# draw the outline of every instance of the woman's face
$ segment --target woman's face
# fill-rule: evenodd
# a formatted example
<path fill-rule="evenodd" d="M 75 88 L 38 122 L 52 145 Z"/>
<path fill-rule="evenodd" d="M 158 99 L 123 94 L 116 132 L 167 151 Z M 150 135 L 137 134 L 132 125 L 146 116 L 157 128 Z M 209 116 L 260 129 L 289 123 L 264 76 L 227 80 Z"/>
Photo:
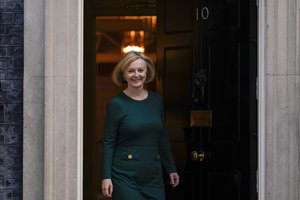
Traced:
<path fill-rule="evenodd" d="M 124 79 L 127 81 L 128 87 L 136 88 L 143 87 L 145 81 L 147 77 L 147 69 L 145 61 L 141 59 L 140 59 L 133 61 L 124 71 Z"/>

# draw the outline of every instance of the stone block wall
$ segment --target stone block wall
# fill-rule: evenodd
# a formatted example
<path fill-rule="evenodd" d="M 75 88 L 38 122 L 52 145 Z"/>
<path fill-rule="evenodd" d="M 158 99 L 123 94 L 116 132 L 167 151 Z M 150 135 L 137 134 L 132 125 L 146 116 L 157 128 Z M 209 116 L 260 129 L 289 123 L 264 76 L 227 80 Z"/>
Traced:
<path fill-rule="evenodd" d="M 0 200 L 17 200 L 22 199 L 22 155 L 23 124 L 23 42 L 24 38 L 23 29 L 23 14 L 24 10 L 23 5 L 23 0 L 0 0 Z"/>
<path fill-rule="evenodd" d="M 299 51 L 300 21 L 300 0 L 266 0 L 266 15 L 265 50 L 265 75 L 266 92 L 265 95 L 266 100 L 265 107 L 266 114 L 265 125 L 265 164 L 265 174 L 266 182 L 265 186 L 266 192 L 265 194 L 266 200 L 300 200 L 299 182 L 300 156 L 300 140 L 299 135 L 300 131 L 299 115 L 300 101 L 300 56 Z"/>

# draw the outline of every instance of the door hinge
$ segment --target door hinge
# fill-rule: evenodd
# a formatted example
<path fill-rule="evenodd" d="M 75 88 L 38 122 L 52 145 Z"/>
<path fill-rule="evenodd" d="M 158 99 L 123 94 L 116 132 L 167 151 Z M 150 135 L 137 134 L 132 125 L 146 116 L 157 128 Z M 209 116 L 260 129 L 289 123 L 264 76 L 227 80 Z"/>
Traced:
<path fill-rule="evenodd" d="M 199 8 L 196 8 L 196 21 L 199 21 Z"/>

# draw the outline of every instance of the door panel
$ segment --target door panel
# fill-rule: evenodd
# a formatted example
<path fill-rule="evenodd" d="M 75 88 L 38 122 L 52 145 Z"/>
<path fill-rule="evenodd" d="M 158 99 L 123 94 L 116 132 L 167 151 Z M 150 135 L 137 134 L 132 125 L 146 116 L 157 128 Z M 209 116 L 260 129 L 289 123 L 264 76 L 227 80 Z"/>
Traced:
<path fill-rule="evenodd" d="M 245 38 L 246 30 L 241 25 L 241 9 L 245 9 L 248 7 L 242 7 L 239 0 L 228 0 L 218 1 L 208 0 L 203 2 L 201 6 L 206 6 L 209 11 L 210 15 L 207 20 L 202 20 L 201 32 L 203 33 L 202 44 L 200 44 L 202 49 L 202 60 L 203 66 L 208 72 L 208 99 L 206 108 L 212 111 L 212 126 L 208 130 L 208 140 L 204 142 L 207 152 L 210 156 L 206 163 L 203 163 L 203 172 L 205 192 L 205 199 L 209 200 L 226 199 L 248 199 L 246 193 L 242 193 L 242 188 L 248 188 L 248 153 L 248 128 L 247 123 L 242 125 L 241 120 L 247 113 L 242 105 L 248 106 L 248 99 L 241 100 L 241 90 L 248 88 L 243 86 L 241 77 L 247 76 L 248 71 L 247 56 L 247 46 L 243 44 Z"/>
<path fill-rule="evenodd" d="M 239 200 L 240 198 L 240 176 L 239 172 L 212 172 L 208 174 L 208 182 L 210 183 L 208 186 L 208 191 L 210 191 L 208 194 L 208 198 L 206 199 L 222 199 Z M 212 192 L 215 191 L 215 188 L 219 188 L 218 192 Z"/>
<path fill-rule="evenodd" d="M 249 91 L 251 81 L 249 73 L 254 71 L 249 66 L 249 1 L 235 0 L 196 0 L 182 1 L 160 0 L 158 10 L 157 42 L 158 46 L 157 55 L 158 86 L 159 92 L 164 96 L 167 126 L 175 159 L 181 178 L 181 183 L 178 188 L 174 189 L 167 188 L 167 199 L 178 199 L 179 195 L 183 199 L 220 200 L 218 199 L 243 200 L 250 199 L 249 181 L 250 167 L 250 128 L 249 108 L 255 105 Z M 195 113 L 192 118 L 200 120 L 195 126 L 191 126 L 191 113 Z M 255 121 L 255 116 L 250 119 Z"/>
<path fill-rule="evenodd" d="M 222 141 L 239 140 L 240 135 L 239 128 L 239 105 L 240 107 L 239 98 L 239 58 L 239 46 L 234 44 L 228 45 L 222 45 L 211 45 L 208 47 L 209 53 L 208 58 L 210 62 L 208 63 L 208 67 L 210 75 L 210 101 L 209 99 L 210 106 L 213 110 L 213 119 L 212 121 L 213 125 L 211 129 L 212 133 L 211 140 L 216 141 Z"/>
<path fill-rule="evenodd" d="M 165 0 L 164 2 L 165 16 L 164 14 L 165 20 L 165 32 L 168 33 L 177 32 L 175 33 L 182 32 L 191 32 L 193 29 L 193 16 L 191 11 L 193 10 L 193 5 L 184 1 Z M 188 11 L 183 13 L 182 11 Z"/>
<path fill-rule="evenodd" d="M 164 81 L 164 93 L 165 103 L 168 108 L 166 115 L 167 123 L 167 127 L 172 133 L 172 139 L 183 140 L 182 127 L 189 125 L 189 104 L 191 92 L 191 87 L 190 76 L 192 72 L 192 62 L 193 50 L 191 46 L 189 47 L 174 47 L 170 49 L 165 49 L 165 60 L 164 79 L 169 81 Z"/>
<path fill-rule="evenodd" d="M 194 5 L 195 1 L 193 0 L 181 1 L 164 0 L 158 1 L 157 34 L 157 43 L 158 47 L 157 52 L 157 90 L 164 97 L 165 105 L 165 114 L 167 122 L 167 126 L 170 140 L 177 167 L 183 183 L 185 180 L 186 168 L 187 154 L 191 151 L 187 148 L 185 134 L 183 128 L 189 125 L 189 115 L 192 85 L 190 77 L 194 67 L 195 54 L 194 25 L 195 21 L 194 16 L 195 7 Z M 168 199 L 186 199 L 185 193 L 188 189 L 185 184 L 180 184 L 175 190 L 170 187 L 166 188 Z"/>

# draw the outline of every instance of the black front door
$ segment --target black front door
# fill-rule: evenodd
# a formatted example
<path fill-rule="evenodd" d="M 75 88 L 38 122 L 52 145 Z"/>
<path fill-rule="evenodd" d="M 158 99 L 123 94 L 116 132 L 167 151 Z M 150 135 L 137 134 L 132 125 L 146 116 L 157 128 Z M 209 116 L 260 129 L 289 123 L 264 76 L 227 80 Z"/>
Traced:
<path fill-rule="evenodd" d="M 165 102 L 167 124 L 176 163 L 182 180 L 180 185 L 177 189 L 167 188 L 168 199 L 211 200 L 227 199 L 234 200 L 256 199 L 256 192 L 252 189 L 255 181 L 256 161 L 255 148 L 256 116 L 254 110 L 256 109 L 255 86 L 256 66 L 251 57 L 257 51 L 251 46 L 251 42 L 256 44 L 255 37 L 251 37 L 252 26 L 251 9 L 252 9 L 250 0 L 204 0 L 200 1 L 192 0 L 183 1 L 161 0 L 158 7 L 157 41 L 158 45 L 157 57 L 159 92 L 163 95 Z"/>

